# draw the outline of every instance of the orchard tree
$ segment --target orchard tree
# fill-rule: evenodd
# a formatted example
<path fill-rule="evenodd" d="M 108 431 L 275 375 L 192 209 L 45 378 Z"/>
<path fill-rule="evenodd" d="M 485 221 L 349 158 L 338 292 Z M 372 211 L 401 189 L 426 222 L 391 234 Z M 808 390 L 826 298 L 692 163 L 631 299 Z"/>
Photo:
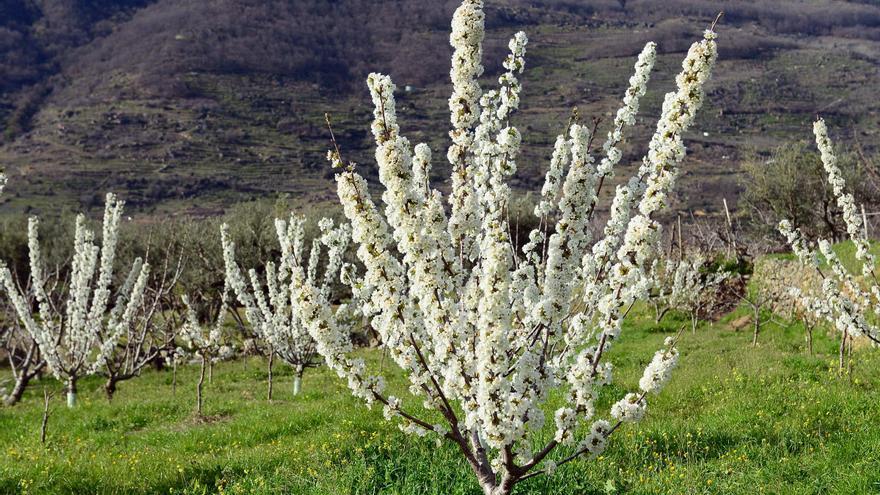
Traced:
<path fill-rule="evenodd" d="M 821 279 L 821 299 L 805 294 L 804 307 L 810 309 L 815 316 L 828 322 L 841 334 L 840 353 L 841 371 L 843 367 L 844 354 L 848 341 L 862 336 L 875 344 L 880 344 L 880 331 L 874 322 L 880 310 L 880 282 L 877 277 L 875 256 L 871 252 L 863 221 L 852 194 L 846 190 L 847 186 L 836 157 L 824 120 L 820 119 L 815 122 L 813 129 L 823 166 L 834 195 L 837 207 L 841 210 L 846 228 L 846 234 L 855 246 L 855 258 L 861 265 L 860 278 L 845 267 L 833 249 L 832 242 L 824 237 L 818 240 L 818 250 L 807 242 L 805 235 L 787 219 L 780 222 L 778 227 L 801 262 L 814 268 Z M 820 255 L 828 267 L 823 269 L 820 260 Z"/>
<path fill-rule="evenodd" d="M 633 123 L 655 59 L 655 44 L 649 43 L 640 55 L 620 108 L 599 150 L 591 145 L 598 134 L 575 119 L 556 141 L 536 215 L 541 219 L 522 251 L 514 247 L 507 215 L 511 192 L 507 182 L 516 169 L 522 137 L 510 119 L 519 105 L 527 39 L 524 33 L 514 35 L 497 90 L 483 91 L 480 86 L 484 15 L 482 1 L 466 0 L 455 12 L 452 25 L 451 145 L 445 155 L 453 167 L 449 215 L 445 212 L 443 195 L 428 182 L 432 153 L 426 144 L 411 145 L 398 127 L 393 83 L 387 75 L 371 74 L 367 81 L 374 105 L 373 133 L 384 205 L 384 217 L 353 163 L 345 166 L 337 143 L 328 158 L 342 171 L 336 176 L 338 191 L 365 274 L 359 288 L 367 295 L 361 308 L 393 360 L 403 369 L 420 404 L 436 413 L 419 415 L 406 400 L 387 394 L 383 378 L 370 374 L 363 360 L 350 357 L 352 347 L 346 329 L 339 326 L 323 293 L 309 281 L 304 266 L 292 266 L 291 281 L 299 311 L 327 364 L 346 380 L 353 394 L 371 404 L 382 404 L 386 418 L 399 420 L 402 430 L 420 435 L 435 434 L 457 445 L 486 495 L 509 495 L 516 484 L 585 455 L 601 454 L 610 435 L 623 424 L 643 418 L 649 394 L 661 391 L 679 357 L 672 338 L 654 355 L 636 389 L 615 402 L 607 417 L 596 410 L 601 391 L 613 378 L 606 353 L 621 335 L 623 314 L 636 301 L 645 298 L 654 281 L 648 275 L 660 241 L 661 225 L 655 217 L 667 207 L 685 152 L 682 138 L 692 125 L 716 56 L 715 34 L 711 28 L 689 50 L 676 81 L 677 89 L 666 95 L 657 129 L 636 176 L 618 186 L 603 234 L 593 245 L 589 228 L 602 188 L 611 182 L 625 132 Z M 547 416 L 545 405 L 555 389 L 564 401 Z M 551 441 L 540 440 L 545 424 L 553 431 Z"/>
<path fill-rule="evenodd" d="M 69 280 L 65 285 L 58 279 L 49 282 L 41 256 L 37 218 L 33 217 L 29 220 L 28 237 L 30 260 L 30 282 L 27 292 L 16 286 L 9 270 L 4 264 L 0 264 L 0 279 L 24 327 L 36 343 L 48 368 L 57 379 L 66 383 L 68 407 L 76 405 L 77 381 L 84 376 L 96 373 L 102 369 L 131 322 L 142 300 L 149 274 L 149 265 L 139 258 L 135 260 L 124 284 L 118 289 L 114 306 L 110 309 L 111 285 L 120 220 L 124 203 L 109 193 L 106 198 L 101 246 L 97 246 L 94 232 L 87 228 L 85 215 L 77 215 L 73 256 L 69 272 Z M 37 313 L 29 302 L 32 293 Z"/>
<path fill-rule="evenodd" d="M 185 314 L 183 322 L 179 330 L 179 337 L 183 347 L 175 349 L 175 360 L 185 352 L 197 358 L 200 366 L 199 377 L 196 388 L 196 414 L 201 418 L 203 409 L 203 390 L 206 372 L 207 368 L 212 362 L 230 357 L 234 354 L 234 349 L 231 343 L 231 338 L 223 324 L 228 308 L 227 304 L 229 293 L 227 285 L 221 295 L 221 301 L 217 312 L 201 316 L 186 294 L 181 297 Z M 176 365 L 175 367 L 175 382 L 176 380 Z"/>
<path fill-rule="evenodd" d="M 684 252 L 678 256 L 655 261 L 651 275 L 655 278 L 656 294 L 651 295 L 651 301 L 655 306 L 656 320 L 658 324 L 667 312 L 671 310 L 683 312 L 689 316 L 692 332 L 696 331 L 698 321 L 717 300 L 719 287 L 727 278 L 728 274 L 723 272 L 711 272 L 706 269 L 707 259 L 701 252 Z"/>
<path fill-rule="evenodd" d="M 305 218 L 291 214 L 289 220 L 275 219 L 275 225 L 281 253 L 277 264 L 271 261 L 265 264 L 265 287 L 255 269 L 248 270 L 249 285 L 235 259 L 235 245 L 230 238 L 228 226 L 224 224 L 221 228 L 221 234 L 227 281 L 245 310 L 245 314 L 257 337 L 263 341 L 269 349 L 269 386 L 268 399 L 272 399 L 272 357 L 277 356 L 294 368 L 293 395 L 298 395 L 301 389 L 301 382 L 305 369 L 318 365 L 316 345 L 299 315 L 298 308 L 292 298 L 294 294 L 290 281 L 292 269 L 304 262 Z M 334 300 L 332 289 L 339 277 L 343 264 L 343 258 L 351 236 L 351 229 L 346 223 L 334 228 L 333 221 L 323 217 L 319 223 L 320 234 L 312 240 L 306 267 L 308 283 L 318 288 L 324 300 Z M 319 276 L 319 267 L 321 263 L 322 245 L 326 247 L 327 257 L 323 272 Z"/>
<path fill-rule="evenodd" d="M 35 340 L 30 335 L 19 323 L 13 312 L 12 320 L 8 326 L 0 330 L 0 349 L 5 354 L 12 377 L 13 384 L 11 390 L 0 389 L 0 401 L 9 406 L 17 404 L 21 399 L 28 385 L 33 379 L 42 374 L 45 367 L 45 362 L 42 358 Z M 14 312 L 13 308 L 9 309 Z"/>

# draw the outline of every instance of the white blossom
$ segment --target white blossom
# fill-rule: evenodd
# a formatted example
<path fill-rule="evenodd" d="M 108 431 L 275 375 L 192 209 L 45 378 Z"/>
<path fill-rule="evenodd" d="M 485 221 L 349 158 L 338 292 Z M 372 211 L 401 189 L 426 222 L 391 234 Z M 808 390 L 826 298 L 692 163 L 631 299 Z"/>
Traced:
<path fill-rule="evenodd" d="M 580 446 L 579 454 L 599 454 L 615 427 L 593 417 L 602 386 L 611 383 L 613 367 L 604 354 L 621 332 L 624 307 L 647 295 L 652 283 L 650 269 L 659 239 L 659 225 L 653 217 L 666 205 L 685 152 L 681 137 L 691 126 L 717 53 L 712 31 L 691 47 L 673 93 L 668 94 L 658 127 L 639 175 L 619 189 L 612 205 L 612 219 L 592 251 L 589 226 L 601 187 L 620 159 L 624 129 L 632 125 L 655 57 L 652 43 L 640 55 L 624 101 L 598 157 L 590 148 L 591 130 L 574 119 L 557 141 L 537 211 L 543 226 L 530 234 L 525 253 L 514 250 L 508 217 L 511 195 L 509 180 L 516 173 L 523 137 L 510 118 L 519 107 L 527 39 L 523 33 L 514 36 L 496 89 L 483 91 L 479 84 L 484 23 L 482 1 L 466 0 L 454 14 L 452 40 L 451 145 L 446 156 L 452 166 L 450 213 L 445 212 L 443 195 L 428 182 L 430 150 L 423 144 L 413 147 L 398 125 L 393 81 L 387 76 L 373 73 L 366 80 L 374 107 L 371 126 L 376 147 L 375 157 L 382 189 L 381 204 L 371 194 L 366 181 L 353 166 L 337 173 L 337 191 L 365 274 L 352 285 L 359 306 L 391 358 L 406 373 L 412 393 L 421 399 L 423 408 L 439 412 L 448 427 L 439 428 L 384 391 L 381 378 L 367 376 L 362 361 L 348 357 L 351 347 L 339 316 L 329 311 L 326 297 L 302 265 L 291 266 L 292 300 L 325 362 L 347 381 L 354 395 L 370 403 L 381 402 L 384 417 L 397 421 L 403 432 L 434 434 L 453 441 L 464 453 L 487 493 L 503 495 L 533 467 L 553 471 L 548 456 L 559 443 Z M 645 389 L 656 392 L 667 380 L 678 352 L 669 345 L 646 372 Z M 632 422 L 644 416 L 645 400 L 629 396 L 611 411 L 614 418 Z M 545 406 L 551 390 L 567 387 L 564 403 L 545 419 Z M 552 420 L 555 439 L 538 446 L 533 434 Z M 584 438 L 578 433 L 583 425 L 590 425 Z M 331 163 L 341 161 L 337 153 L 330 153 Z"/>
<path fill-rule="evenodd" d="M 124 284 L 119 288 L 114 305 L 110 307 L 111 285 L 121 216 L 124 203 L 111 194 L 107 194 L 103 220 L 101 247 L 96 244 L 94 232 L 87 228 L 85 216 L 81 214 L 76 217 L 73 258 L 71 262 L 69 286 L 64 291 L 58 283 L 49 285 L 41 254 L 37 218 L 29 218 L 28 237 L 30 264 L 30 288 L 37 303 L 37 318 L 33 315 L 25 293 L 16 285 L 8 268 L 0 262 L 0 279 L 22 324 L 37 344 L 49 370 L 57 379 L 66 382 L 68 390 L 68 405 L 72 406 L 76 399 L 76 383 L 81 377 L 95 373 L 102 369 L 120 338 L 128 327 L 142 301 L 150 270 L 149 264 L 137 258 Z"/>
<path fill-rule="evenodd" d="M 227 224 L 221 225 L 221 239 L 227 284 L 244 308 L 246 317 L 258 338 L 262 340 L 275 355 L 294 368 L 295 380 L 299 379 L 307 368 L 315 366 L 316 345 L 300 315 L 300 308 L 294 300 L 295 290 L 290 281 L 294 267 L 303 267 L 304 218 L 292 214 L 288 220 L 276 219 L 275 224 L 281 255 L 279 261 L 269 261 L 265 267 L 265 285 L 254 269 L 250 269 L 246 278 L 235 260 L 235 243 L 231 240 Z M 351 237 L 351 230 L 347 223 L 335 227 L 331 219 L 323 218 L 317 223 L 321 234 L 313 239 L 306 267 L 307 282 L 319 290 L 324 299 L 330 298 L 333 285 L 338 279 L 343 262 L 343 258 Z M 323 276 L 319 277 L 318 270 L 322 254 L 322 247 L 327 249 Z M 385 132 L 379 127 L 379 134 Z M 354 273 L 348 273 L 349 280 Z"/>
<path fill-rule="evenodd" d="M 639 382 L 639 388 L 646 393 L 659 393 L 671 377 L 672 372 L 678 362 L 679 354 L 677 349 L 673 345 L 674 343 L 671 338 L 664 343 L 669 349 L 662 349 L 656 352 L 652 360 L 645 369 L 642 377 Z"/>
<path fill-rule="evenodd" d="M 786 218 L 779 223 L 778 228 L 801 263 L 813 267 L 822 278 L 821 288 L 822 298 L 814 298 L 807 294 L 802 294 L 801 306 L 810 310 L 815 317 L 828 321 L 841 333 L 845 342 L 847 337 L 866 337 L 876 344 L 880 344 L 880 331 L 871 322 L 880 311 L 880 285 L 874 272 L 875 259 L 864 231 L 864 227 L 852 194 L 848 192 L 831 143 L 824 120 L 818 119 L 813 128 L 822 162 L 838 206 L 841 208 L 848 235 L 856 247 L 856 258 L 862 265 L 861 275 L 868 285 L 867 289 L 850 273 L 837 256 L 828 240 L 818 239 L 818 251 L 810 246 L 800 231 L 793 226 Z M 828 274 L 820 268 L 820 254 L 830 269 Z"/>
<path fill-rule="evenodd" d="M 646 410 L 646 403 L 643 397 L 635 393 L 628 393 L 624 398 L 614 404 L 611 409 L 611 416 L 620 421 L 625 422 L 638 422 L 643 418 Z"/>

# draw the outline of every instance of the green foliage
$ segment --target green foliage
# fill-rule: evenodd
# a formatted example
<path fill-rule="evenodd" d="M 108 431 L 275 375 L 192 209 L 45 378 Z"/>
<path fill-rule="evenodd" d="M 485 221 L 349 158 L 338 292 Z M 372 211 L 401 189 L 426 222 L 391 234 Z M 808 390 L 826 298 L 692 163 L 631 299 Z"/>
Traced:
<path fill-rule="evenodd" d="M 46 447 L 38 443 L 42 387 L 59 388 L 51 379 L 36 384 L 17 407 L 0 409 L 0 493 L 205 494 L 401 494 L 470 495 L 478 491 L 466 464 L 452 446 L 405 435 L 352 397 L 335 375 L 323 368 L 306 376 L 303 396 L 290 398 L 291 369 L 276 366 L 277 401 L 264 401 L 265 361 L 255 359 L 217 364 L 213 384 L 206 387 L 206 420 L 192 417 L 196 366 L 181 367 L 176 396 L 171 394 L 169 372 L 147 372 L 108 405 L 96 379 L 85 380 L 81 387 L 81 408 L 68 410 L 55 398 Z M 720 322 L 683 335 L 681 363 L 670 386 L 650 402 L 647 420 L 616 432 L 606 453 L 599 460 L 581 460 L 558 469 L 554 477 L 533 479 L 518 488 L 517 494 L 791 494 L 812 493 L 843 494 L 876 492 L 880 478 L 870 464 L 880 457 L 880 387 L 876 372 L 880 359 L 875 351 L 859 352 L 852 381 L 836 377 L 836 342 L 817 331 L 814 358 L 804 352 L 801 326 L 780 327 L 770 323 L 758 348 L 749 348 L 747 332 L 734 332 L 726 322 L 742 315 L 736 312 Z M 635 386 L 643 368 L 665 336 L 682 326 L 674 315 L 658 327 L 649 316 L 637 310 L 611 354 L 618 380 L 611 396 L 621 395 Z M 361 351 L 371 367 L 378 367 L 383 357 L 376 351 Z M 403 393 L 406 382 L 392 372 L 390 388 Z M 610 404 L 602 403 L 598 410 L 604 413 Z"/>
<path fill-rule="evenodd" d="M 743 257 L 737 257 L 731 258 L 726 256 L 722 253 L 717 253 L 704 268 L 702 271 L 706 273 L 716 273 L 718 272 L 744 276 L 752 273 L 754 269 L 753 261 L 749 258 Z"/>
<path fill-rule="evenodd" d="M 776 226 L 781 219 L 788 219 L 809 238 L 825 237 L 835 241 L 842 239 L 846 232 L 841 213 L 829 184 L 818 153 L 812 144 L 799 143 L 783 145 L 772 152 L 768 159 L 754 155 L 744 161 L 741 183 L 744 189 L 740 201 L 740 206 L 745 212 L 753 229 L 766 236 L 777 237 Z M 854 155 L 840 153 L 838 164 L 857 203 L 875 203 L 877 199 L 877 190 L 871 182 L 865 180 L 869 173 Z"/>

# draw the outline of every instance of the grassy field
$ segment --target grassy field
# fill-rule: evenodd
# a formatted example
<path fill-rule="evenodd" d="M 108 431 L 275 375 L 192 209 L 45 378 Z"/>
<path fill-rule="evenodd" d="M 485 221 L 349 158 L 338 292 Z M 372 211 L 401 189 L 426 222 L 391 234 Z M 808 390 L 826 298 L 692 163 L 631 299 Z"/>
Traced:
<path fill-rule="evenodd" d="M 56 391 L 60 387 L 50 379 L 31 388 L 22 405 L 0 409 L 0 493 L 63 493 L 200 494 L 205 493 L 380 494 L 478 494 L 469 470 L 452 446 L 405 435 L 382 419 L 380 410 L 369 410 L 350 397 L 340 380 L 324 368 L 306 375 L 303 395 L 292 399 L 290 370 L 276 367 L 276 401 L 265 400 L 265 362 L 256 358 L 217 365 L 212 384 L 206 386 L 206 419 L 192 415 L 197 368 L 193 366 L 180 371 L 176 394 L 172 393 L 170 372 L 149 372 L 137 380 L 123 384 L 112 404 L 102 394 L 97 379 L 82 383 L 80 408 L 67 410 L 59 393 L 54 400 L 47 445 L 39 444 L 43 386 Z M 757 348 L 751 348 L 749 331 L 733 331 L 729 323 L 742 314 L 738 311 L 683 338 L 681 363 L 670 386 L 650 403 L 647 420 L 620 430 L 600 459 L 579 461 L 559 469 L 553 477 L 532 479 L 519 487 L 518 494 L 709 494 L 855 494 L 880 493 L 880 354 L 867 348 L 856 352 L 853 375 L 847 379 L 836 376 L 836 341 L 822 334 L 816 336 L 816 357 L 805 355 L 801 327 L 768 325 Z M 612 356 L 618 378 L 605 395 L 600 412 L 635 385 L 644 365 L 665 337 L 685 323 L 672 317 L 658 327 L 645 315 L 635 315 Z M 381 365 L 378 351 L 363 351 L 371 366 Z M 401 377 L 392 377 L 392 387 L 402 389 Z"/>

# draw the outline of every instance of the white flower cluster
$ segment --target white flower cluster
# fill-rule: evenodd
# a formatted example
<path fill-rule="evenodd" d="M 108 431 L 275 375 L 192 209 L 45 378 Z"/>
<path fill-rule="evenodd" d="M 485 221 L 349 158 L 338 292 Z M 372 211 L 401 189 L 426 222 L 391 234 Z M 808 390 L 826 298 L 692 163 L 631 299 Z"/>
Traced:
<path fill-rule="evenodd" d="M 671 377 L 672 370 L 677 366 L 679 355 L 678 351 L 674 346 L 674 341 L 670 337 L 664 342 L 668 349 L 662 349 L 656 352 L 652 360 L 645 369 L 643 376 L 639 382 L 640 389 L 645 393 L 659 393 Z"/>
<path fill-rule="evenodd" d="M 660 233 L 660 224 L 651 217 L 665 206 L 685 153 L 681 136 L 692 125 L 696 112 L 703 100 L 703 85 L 708 78 L 717 56 L 714 33 L 707 30 L 702 41 L 692 45 L 683 64 L 683 71 L 676 77 L 677 91 L 666 94 L 660 120 L 638 174 L 624 186 L 619 186 L 611 207 L 611 214 L 604 231 L 605 236 L 582 256 L 581 275 L 584 287 L 583 294 L 584 312 L 572 318 L 569 331 L 565 336 L 566 344 L 558 362 L 571 364 L 567 376 L 573 398 L 583 411 L 591 411 L 596 386 L 604 383 L 601 357 L 620 335 L 623 314 L 622 309 L 630 307 L 634 301 L 645 298 L 654 282 L 650 272 Z M 643 404 L 643 400 L 625 402 L 633 407 Z M 598 327 L 598 336 L 591 330 Z"/>
<path fill-rule="evenodd" d="M 832 248 L 832 243 L 825 239 L 818 239 L 818 253 L 810 247 L 800 231 L 787 220 L 782 220 L 778 227 L 795 254 L 803 264 L 815 267 L 822 279 L 821 290 L 823 298 L 819 299 L 804 295 L 803 307 L 811 309 L 815 317 L 829 321 L 843 336 L 843 342 L 849 337 L 866 337 L 875 344 L 880 344 L 880 330 L 871 322 L 880 312 L 880 284 L 875 274 L 875 261 L 852 195 L 846 191 L 846 185 L 837 162 L 824 120 L 820 119 L 815 122 L 813 130 L 824 167 L 838 205 L 842 209 L 848 235 L 856 247 L 856 258 L 862 265 L 861 275 L 869 286 L 867 291 L 842 263 Z M 829 275 L 821 270 L 819 253 L 831 270 Z"/>
<path fill-rule="evenodd" d="M 265 285 L 253 268 L 248 271 L 249 286 L 235 259 L 235 247 L 226 224 L 221 225 L 221 238 L 227 283 L 245 309 L 245 314 L 255 333 L 278 357 L 294 368 L 296 381 L 300 378 L 306 368 L 315 366 L 316 345 L 300 316 L 298 305 L 293 301 L 295 291 L 291 284 L 292 269 L 303 266 L 305 218 L 291 214 L 288 220 L 276 219 L 275 224 L 281 255 L 277 264 L 271 261 L 265 264 Z M 351 237 L 350 227 L 345 223 L 335 228 L 332 220 L 324 218 L 319 221 L 320 236 L 314 237 L 306 266 L 307 283 L 318 288 L 324 299 L 329 299 L 331 289 L 338 278 L 343 264 L 343 258 Z M 326 247 L 327 258 L 322 278 L 317 275 L 322 255 L 322 246 Z M 378 136 L 385 132 L 377 127 Z"/>
<path fill-rule="evenodd" d="M 846 184 L 841 171 L 837 164 L 837 158 L 834 152 L 832 143 L 828 135 L 827 127 L 823 119 L 819 119 L 814 124 L 813 128 L 817 146 L 820 152 L 822 162 L 838 206 L 841 208 L 848 235 L 856 247 L 856 258 L 862 262 L 862 272 L 865 277 L 872 277 L 875 264 L 875 257 L 870 253 L 868 241 L 864 233 L 864 226 L 853 196 L 852 194 L 846 191 Z"/>
<path fill-rule="evenodd" d="M 463 2 L 454 13 L 450 43 L 454 49 L 450 74 L 453 89 L 449 102 L 452 129 L 449 134 L 452 142 L 447 152 L 447 158 L 453 168 L 450 202 L 452 209 L 449 220 L 449 230 L 452 236 L 455 248 L 470 257 L 475 247 L 473 240 L 480 226 L 476 213 L 476 199 L 472 184 L 473 159 L 469 152 L 474 140 L 473 126 L 479 117 L 480 101 L 482 94 L 478 79 L 483 74 L 482 57 L 482 43 L 484 36 L 484 14 L 482 0 L 469 0 Z"/>
<path fill-rule="evenodd" d="M 183 362 L 186 358 L 187 354 L 186 350 L 181 347 L 177 346 L 171 349 L 167 349 L 160 351 L 160 356 L 163 360 L 164 364 L 168 366 L 174 366 Z"/>
<path fill-rule="evenodd" d="M 655 45 L 646 45 L 605 145 L 599 168 L 590 148 L 591 130 L 574 120 L 556 145 L 537 214 L 542 217 L 542 228 L 533 232 L 523 254 L 513 247 L 507 215 L 510 198 L 509 177 L 514 173 L 523 137 L 509 119 L 519 105 L 526 39 L 521 33 L 513 37 L 497 90 L 482 92 L 476 78 L 483 72 L 480 58 L 484 33 L 482 2 L 466 0 L 455 13 L 451 42 L 453 46 L 451 115 L 453 144 L 446 155 L 453 167 L 450 215 L 443 209 L 444 196 L 427 181 L 431 154 L 426 144 L 413 147 L 398 126 L 393 83 L 387 75 L 371 74 L 367 81 L 374 106 L 372 126 L 384 208 L 375 202 L 363 177 L 352 167 L 337 174 L 338 193 L 366 274 L 354 287 L 363 312 L 393 360 L 406 372 L 412 393 L 421 397 L 425 408 L 438 411 L 449 426 L 441 428 L 418 418 L 400 399 L 384 396 L 382 379 L 367 376 L 363 362 L 346 356 L 351 347 L 340 321 L 328 308 L 327 298 L 301 265 L 291 267 L 290 285 L 299 314 L 328 365 L 347 380 L 355 396 L 382 403 L 385 418 L 400 420 L 402 430 L 420 434 L 434 432 L 457 444 L 487 492 L 504 494 L 538 464 L 551 471 L 548 455 L 561 443 L 579 445 L 579 454 L 599 454 L 616 427 L 592 417 L 601 386 L 611 382 L 612 366 L 602 357 L 620 331 L 624 308 L 645 295 L 652 284 L 650 270 L 661 226 L 652 217 L 665 206 L 685 151 L 681 136 L 691 126 L 717 53 L 712 31 L 691 47 L 677 81 L 677 90 L 666 97 L 660 122 L 639 176 L 618 191 L 601 246 L 591 251 L 588 227 L 600 189 L 620 159 L 623 131 L 632 124 L 654 60 Z M 643 395 L 620 404 L 634 404 L 642 410 L 613 411 L 613 416 L 630 421 L 642 416 L 647 391 L 656 392 L 666 382 L 678 356 L 672 345 L 657 356 L 645 374 Z M 536 451 L 532 434 L 545 424 L 544 404 L 551 390 L 568 385 L 568 403 L 554 412 L 555 438 Z M 580 425 L 591 425 L 585 438 L 577 438 Z M 559 211 L 554 225 L 549 214 Z"/>
<path fill-rule="evenodd" d="M 185 310 L 185 320 L 179 331 L 178 335 L 184 348 L 176 348 L 172 355 L 174 360 L 179 359 L 187 352 L 191 354 L 210 361 L 216 361 L 224 359 L 233 353 L 233 348 L 223 325 L 223 321 L 226 316 L 229 287 L 225 287 L 221 296 L 221 304 L 215 318 L 206 324 L 201 322 L 197 311 L 186 294 L 181 297 Z"/>
<path fill-rule="evenodd" d="M 603 145 L 603 151 L 605 155 L 598 166 L 597 173 L 601 176 L 608 176 L 612 174 L 614 166 L 622 159 L 622 153 L 619 146 L 624 136 L 623 132 L 626 127 L 632 127 L 635 123 L 635 118 L 638 112 L 640 98 L 645 94 L 651 73 L 656 60 L 656 44 L 650 41 L 643 49 L 638 58 L 634 68 L 635 72 L 629 81 L 629 87 L 626 92 L 623 101 L 623 105 L 616 114 L 613 125 Z"/>
<path fill-rule="evenodd" d="M 674 369 L 678 364 L 679 353 L 675 346 L 675 338 L 667 337 L 664 343 L 666 348 L 658 350 L 651 361 L 645 369 L 642 377 L 639 382 L 640 393 L 628 393 L 625 397 L 614 404 L 611 409 L 611 416 L 621 422 L 638 422 L 645 416 L 647 406 L 646 397 L 649 393 L 658 394 L 669 380 Z"/>
<path fill-rule="evenodd" d="M 622 422 L 637 422 L 644 418 L 647 405 L 643 394 L 628 393 L 624 398 L 614 404 L 611 409 L 611 416 Z"/>
<path fill-rule="evenodd" d="M 25 293 L 20 291 L 7 267 L 0 263 L 0 280 L 7 292 L 21 322 L 36 343 L 49 369 L 56 378 L 67 383 L 70 406 L 75 401 L 76 383 L 79 378 L 100 371 L 115 348 L 119 339 L 127 329 L 143 299 L 150 270 L 149 264 L 137 259 L 124 283 L 117 292 L 115 304 L 110 308 L 111 285 L 120 221 L 124 203 L 108 193 L 104 213 L 101 247 L 96 244 L 94 232 L 86 228 L 85 215 L 77 215 L 69 286 L 64 294 L 57 284 L 47 285 L 48 277 L 44 269 L 38 235 L 38 219 L 33 217 L 29 220 L 28 237 L 30 260 L 30 288 L 37 303 L 37 318 L 33 315 Z"/>

